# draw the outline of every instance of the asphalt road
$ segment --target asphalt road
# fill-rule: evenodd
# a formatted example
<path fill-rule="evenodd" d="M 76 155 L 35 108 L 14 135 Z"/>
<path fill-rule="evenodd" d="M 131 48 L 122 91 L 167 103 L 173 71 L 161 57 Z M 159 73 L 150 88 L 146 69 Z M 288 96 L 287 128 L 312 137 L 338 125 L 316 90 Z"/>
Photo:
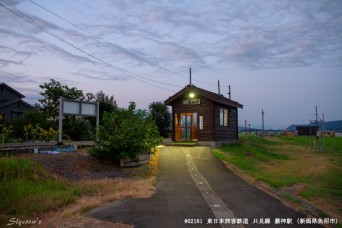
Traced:
<path fill-rule="evenodd" d="M 222 162 L 213 156 L 208 147 L 163 147 L 159 156 L 159 170 L 156 193 L 150 198 L 144 199 L 128 199 L 105 205 L 89 212 L 88 215 L 99 219 L 128 224 L 133 224 L 137 227 L 183 227 L 187 226 L 196 227 L 253 227 L 257 226 L 274 227 L 306 227 L 297 224 L 297 220 L 306 216 L 289 208 L 277 199 L 256 188 L 239 177 L 226 168 Z"/>

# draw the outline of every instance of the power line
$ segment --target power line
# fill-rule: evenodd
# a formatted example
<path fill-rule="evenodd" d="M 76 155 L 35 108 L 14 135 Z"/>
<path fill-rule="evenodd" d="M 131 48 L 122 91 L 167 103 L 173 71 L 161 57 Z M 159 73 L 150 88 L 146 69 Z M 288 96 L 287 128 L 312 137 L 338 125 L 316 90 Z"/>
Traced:
<path fill-rule="evenodd" d="M 155 87 L 173 92 L 175 92 L 175 91 L 164 88 L 147 82 L 142 80 L 141 78 L 145 79 L 146 80 L 165 85 L 178 87 L 183 88 L 180 86 L 171 84 L 158 81 L 147 78 L 137 74 L 133 73 L 122 68 L 118 67 L 103 60 L 85 51 L 69 42 L 52 32 L 42 26 L 30 18 L 29 16 L 25 15 L 18 10 L 12 7 L 12 9 L 7 7 L 6 5 L 0 2 L 0 5 L 24 20 L 38 28 L 55 38 L 64 43 L 96 60 L 102 63 L 107 67 L 109 67 L 119 71 L 140 81 L 146 84 L 148 84 Z"/>
<path fill-rule="evenodd" d="M 187 78 L 187 77 L 180 74 L 176 72 L 170 70 L 152 62 L 145 59 L 139 56 L 134 54 L 123 48 L 110 42 L 104 40 L 100 37 L 90 32 L 85 29 L 66 19 L 62 17 L 48 9 L 37 3 L 31 0 L 28 1 L 50 13 L 62 20 L 81 30 L 86 33 L 90 35 L 96 39 L 109 44 L 120 50 L 120 51 L 125 53 L 149 64 L 157 67 L 164 70 L 174 74 L 176 74 L 182 77 Z"/>
<path fill-rule="evenodd" d="M 90 32 L 74 23 L 66 19 L 50 10 L 43 6 L 31 0 L 28 1 L 44 10 L 52 14 L 60 19 L 77 28 L 88 34 L 93 37 L 97 40 L 103 42 L 104 42 L 113 46 L 122 52 L 127 54 L 135 58 L 161 69 L 177 75 L 184 78 L 189 78 L 174 71 L 168 69 L 150 61 L 139 56 L 125 49 L 120 46 L 104 40 L 100 37 Z M 203 83 L 210 85 L 215 85 L 213 84 L 198 80 L 193 80 L 195 81 Z"/>

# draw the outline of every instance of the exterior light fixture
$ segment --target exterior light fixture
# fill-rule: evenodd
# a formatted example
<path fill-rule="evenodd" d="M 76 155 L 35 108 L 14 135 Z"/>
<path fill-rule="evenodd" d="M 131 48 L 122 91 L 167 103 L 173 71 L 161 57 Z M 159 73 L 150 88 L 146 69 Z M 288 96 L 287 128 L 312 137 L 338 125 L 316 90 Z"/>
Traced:
<path fill-rule="evenodd" d="M 195 94 L 191 92 L 189 95 L 190 98 L 194 98 L 195 96 Z"/>

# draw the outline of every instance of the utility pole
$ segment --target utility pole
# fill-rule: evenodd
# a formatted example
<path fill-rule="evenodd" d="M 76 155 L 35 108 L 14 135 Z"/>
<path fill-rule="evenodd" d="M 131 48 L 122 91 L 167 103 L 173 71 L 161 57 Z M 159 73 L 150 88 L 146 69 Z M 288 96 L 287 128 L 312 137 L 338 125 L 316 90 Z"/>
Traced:
<path fill-rule="evenodd" d="M 229 84 L 228 89 L 229 93 L 228 91 L 229 99 L 231 99 L 231 86 Z"/>
<path fill-rule="evenodd" d="M 264 137 L 264 113 L 265 113 L 262 108 L 262 137 Z"/>
<path fill-rule="evenodd" d="M 192 78 L 191 73 L 191 68 L 190 66 L 189 73 L 190 85 L 192 84 L 192 79 L 191 76 Z"/>
<path fill-rule="evenodd" d="M 247 135 L 247 120 L 245 120 L 245 135 Z"/>
<path fill-rule="evenodd" d="M 317 129 L 318 119 L 317 106 L 315 106 L 316 114 L 315 113 L 316 118 L 315 122 L 316 134 L 316 150 L 318 147 L 318 134 L 316 133 L 318 133 Z"/>
<path fill-rule="evenodd" d="M 249 128 L 249 130 L 248 133 L 249 131 L 248 135 L 250 135 L 250 124 L 248 124 Z"/>
<path fill-rule="evenodd" d="M 218 94 L 220 94 L 220 81 L 218 79 Z"/>
<path fill-rule="evenodd" d="M 323 112 L 322 126 L 323 135 L 322 142 L 322 152 L 326 151 L 325 150 L 325 143 L 324 138 L 325 140 L 324 136 L 325 138 L 325 133 L 324 118 L 324 114 Z"/>

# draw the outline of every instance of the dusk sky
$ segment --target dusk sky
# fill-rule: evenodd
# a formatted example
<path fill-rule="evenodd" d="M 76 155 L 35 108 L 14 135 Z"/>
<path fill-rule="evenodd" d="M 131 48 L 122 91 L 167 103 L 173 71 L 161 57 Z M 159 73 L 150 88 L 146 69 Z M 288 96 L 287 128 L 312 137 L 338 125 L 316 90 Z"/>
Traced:
<path fill-rule="evenodd" d="M 4 82 L 26 96 L 25 101 L 33 105 L 39 97 L 40 85 L 52 78 L 66 85 L 80 89 L 85 93 L 103 91 L 108 95 L 113 95 L 120 107 L 127 107 L 130 101 L 135 101 L 138 108 L 147 108 L 152 101 L 163 101 L 188 84 L 189 67 L 192 67 L 192 82 L 195 86 L 217 93 L 217 80 L 220 80 L 221 92 L 227 96 L 229 84 L 232 89 L 232 99 L 244 105 L 239 111 L 239 125 L 243 126 L 245 119 L 253 127 L 261 127 L 261 110 L 265 110 L 265 128 L 285 128 L 291 124 L 307 124 L 314 116 L 316 105 L 320 118 L 324 112 L 326 121 L 342 120 L 342 0 L 324 0 L 253 0 L 176 0 L 164 1 L 98 0 L 94 1 L 76 0 L 0 0 L 0 82 Z"/>

